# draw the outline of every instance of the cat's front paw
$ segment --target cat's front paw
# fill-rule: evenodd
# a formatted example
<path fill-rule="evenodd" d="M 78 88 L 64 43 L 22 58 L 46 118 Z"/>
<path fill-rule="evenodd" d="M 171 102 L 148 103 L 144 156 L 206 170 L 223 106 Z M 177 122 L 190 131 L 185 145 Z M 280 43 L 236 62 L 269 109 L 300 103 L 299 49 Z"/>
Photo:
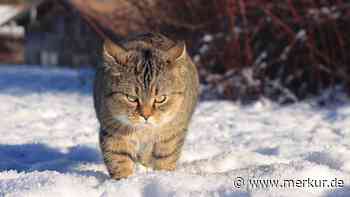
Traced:
<path fill-rule="evenodd" d="M 127 178 L 133 174 L 133 168 L 131 167 L 132 168 L 126 167 L 124 167 L 124 168 L 112 171 L 111 173 L 110 171 L 110 175 L 112 179 L 119 180 Z"/>
<path fill-rule="evenodd" d="M 106 165 L 109 173 L 112 179 L 119 180 L 125 178 L 126 178 L 132 175 L 134 170 L 134 162 L 127 156 L 123 154 L 113 154 L 113 155 L 107 158 L 106 161 Z"/>

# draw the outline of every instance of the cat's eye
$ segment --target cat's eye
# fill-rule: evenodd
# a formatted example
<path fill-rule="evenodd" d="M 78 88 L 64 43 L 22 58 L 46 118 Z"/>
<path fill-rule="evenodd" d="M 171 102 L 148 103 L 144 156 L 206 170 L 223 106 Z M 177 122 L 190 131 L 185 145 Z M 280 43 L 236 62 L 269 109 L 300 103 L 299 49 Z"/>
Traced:
<path fill-rule="evenodd" d="M 136 103 L 138 100 L 138 98 L 136 96 L 126 95 L 127 100 L 132 103 Z"/>
<path fill-rule="evenodd" d="M 155 99 L 155 103 L 161 104 L 166 102 L 168 98 L 166 97 L 168 96 L 163 96 L 165 95 L 161 96 Z"/>

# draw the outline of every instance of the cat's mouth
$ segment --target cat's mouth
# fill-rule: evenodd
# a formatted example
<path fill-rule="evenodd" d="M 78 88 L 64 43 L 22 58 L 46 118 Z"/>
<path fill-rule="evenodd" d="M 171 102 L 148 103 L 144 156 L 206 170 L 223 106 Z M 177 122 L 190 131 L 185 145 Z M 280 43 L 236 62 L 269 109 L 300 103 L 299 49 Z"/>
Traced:
<path fill-rule="evenodd" d="M 150 128 L 156 126 L 152 123 L 147 121 L 145 122 L 137 124 L 139 125 L 139 127 Z"/>
<path fill-rule="evenodd" d="M 157 126 L 157 125 L 152 118 L 150 118 L 147 120 L 144 119 L 140 117 L 140 118 L 135 121 L 130 120 L 127 116 L 117 116 L 113 118 L 115 119 L 115 120 L 125 125 L 127 125 L 136 128 L 140 129 L 153 128 Z"/>

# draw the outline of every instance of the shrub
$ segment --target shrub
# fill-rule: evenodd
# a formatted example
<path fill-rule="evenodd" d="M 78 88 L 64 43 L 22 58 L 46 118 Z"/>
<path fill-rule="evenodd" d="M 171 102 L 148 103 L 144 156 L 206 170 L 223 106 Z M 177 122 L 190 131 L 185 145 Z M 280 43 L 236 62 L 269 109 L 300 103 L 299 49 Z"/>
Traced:
<path fill-rule="evenodd" d="M 327 88 L 333 88 L 337 84 L 342 84 L 349 88 L 350 56 L 346 54 L 350 49 L 350 40 L 348 36 L 350 32 L 350 4 L 343 1 L 313 1 L 307 0 L 293 1 L 289 0 L 277 1 L 253 0 L 241 0 L 237 1 L 229 1 L 228 5 L 218 12 L 225 13 L 231 29 L 223 34 L 226 36 L 219 37 L 217 41 L 212 42 L 212 51 L 206 52 L 212 54 L 219 48 L 224 48 L 223 52 L 219 54 L 211 72 L 215 72 L 215 67 L 222 66 L 219 71 L 233 70 L 231 78 L 237 77 L 237 70 L 250 69 L 255 83 L 249 86 L 256 90 L 256 94 L 261 94 L 277 100 L 283 96 L 288 99 L 281 102 L 298 100 L 320 93 Z M 237 85 L 232 84 L 230 77 L 224 74 L 220 84 L 227 84 L 225 89 L 230 89 L 223 92 L 226 97 L 231 98 Z"/>
<path fill-rule="evenodd" d="M 320 93 L 325 89 L 332 88 L 339 84 L 349 87 L 350 59 L 348 53 L 350 46 L 350 19 L 350 3 L 344 0 L 301 0 L 297 1 L 287 0 L 219 0 L 214 1 L 202 0 L 185 0 L 173 1 L 151 0 L 125 0 L 137 14 L 128 24 L 144 31 L 159 31 L 169 35 L 174 38 L 187 40 L 190 51 L 199 66 L 201 81 L 224 98 L 233 99 L 253 99 L 264 96 L 284 102 L 295 101 Z"/>

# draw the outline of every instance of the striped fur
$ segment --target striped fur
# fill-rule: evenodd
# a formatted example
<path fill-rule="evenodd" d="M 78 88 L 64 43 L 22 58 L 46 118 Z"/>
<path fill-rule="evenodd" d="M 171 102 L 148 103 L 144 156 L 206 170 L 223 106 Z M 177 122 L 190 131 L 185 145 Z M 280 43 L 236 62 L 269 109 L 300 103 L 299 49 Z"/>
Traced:
<path fill-rule="evenodd" d="M 177 162 L 181 154 L 181 150 L 185 140 L 188 125 L 194 110 L 198 95 L 199 84 L 197 70 L 184 48 L 167 38 L 159 34 L 145 34 L 125 40 L 120 46 L 114 43 L 106 43 L 105 48 L 103 66 L 97 70 L 94 86 L 94 102 L 96 114 L 101 126 L 100 135 L 100 145 L 106 166 L 112 178 L 117 179 L 125 178 L 133 174 L 133 169 L 136 162 L 157 170 L 175 170 Z"/>

